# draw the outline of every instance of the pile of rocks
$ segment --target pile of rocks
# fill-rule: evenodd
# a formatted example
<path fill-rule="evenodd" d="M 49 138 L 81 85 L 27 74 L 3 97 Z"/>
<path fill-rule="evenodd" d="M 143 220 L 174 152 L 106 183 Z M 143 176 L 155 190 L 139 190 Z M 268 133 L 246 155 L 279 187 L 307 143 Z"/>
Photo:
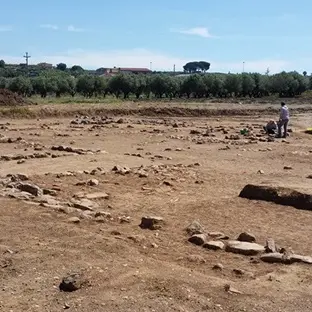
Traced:
<path fill-rule="evenodd" d="M 265 245 L 263 245 L 256 243 L 256 238 L 253 234 L 246 232 L 241 233 L 236 239 L 232 239 L 220 232 L 207 232 L 199 222 L 194 221 L 185 229 L 189 236 L 188 241 L 191 243 L 209 250 L 225 250 L 223 251 L 249 256 L 260 256 L 260 260 L 269 263 L 276 263 L 291 264 L 297 262 L 312 264 L 312 257 L 297 255 L 284 248 L 279 248 L 275 243 L 273 239 L 268 239 Z"/>
<path fill-rule="evenodd" d="M 101 153 L 105 151 L 98 150 L 94 151 L 94 150 L 85 149 L 81 148 L 75 148 L 70 146 L 56 145 L 51 147 L 51 150 L 56 151 L 63 151 L 71 153 L 75 153 L 81 155 L 89 154 L 91 155 L 97 153 Z"/>
<path fill-rule="evenodd" d="M 117 216 L 113 219 L 111 213 L 101 210 L 101 206 L 95 201 L 100 200 L 108 200 L 111 196 L 104 192 L 99 191 L 89 192 L 80 192 L 76 194 L 69 200 L 62 200 L 57 198 L 59 188 L 45 189 L 33 183 L 31 183 L 28 176 L 21 174 L 10 174 L 0 180 L 0 182 L 3 187 L 0 191 L 0 196 L 4 196 L 28 202 L 35 205 L 39 205 L 43 207 L 56 210 L 63 213 L 77 215 L 81 218 L 93 219 L 97 222 L 103 222 L 117 220 L 121 220 L 121 217 Z M 90 186 L 97 186 L 99 182 L 95 179 L 90 179 L 85 183 Z M 79 223 L 80 219 L 77 217 L 71 217 L 68 222 L 75 223 Z"/>
<path fill-rule="evenodd" d="M 14 155 L 3 155 L 0 157 L 0 161 L 12 161 L 16 160 L 20 162 L 18 163 L 22 163 L 23 160 L 32 159 L 52 158 L 56 158 L 60 157 L 69 156 L 68 154 L 54 154 L 47 152 L 43 152 L 45 153 L 36 153 L 25 155 L 20 154 Z"/>
<path fill-rule="evenodd" d="M 110 118 L 112 117 L 102 116 L 91 116 L 93 117 L 85 116 L 76 116 L 76 118 L 70 122 L 70 124 L 75 125 L 105 125 L 115 123 L 120 124 L 124 123 L 124 120 L 122 118 L 116 119 Z"/>

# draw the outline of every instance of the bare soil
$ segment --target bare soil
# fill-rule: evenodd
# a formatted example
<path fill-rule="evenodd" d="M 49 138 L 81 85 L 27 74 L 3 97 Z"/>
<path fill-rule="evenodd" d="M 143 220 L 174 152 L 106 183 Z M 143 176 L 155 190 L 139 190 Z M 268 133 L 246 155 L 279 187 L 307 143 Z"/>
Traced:
<path fill-rule="evenodd" d="M 0 88 L 0 106 L 8 106 L 25 105 L 30 103 L 24 98 L 16 93 L 12 92 L 9 90 Z"/>
<path fill-rule="evenodd" d="M 252 126 L 254 134 L 261 138 L 261 128 L 269 118 L 277 118 L 274 112 L 267 111 L 265 116 L 239 114 L 214 117 L 174 116 L 176 112 L 151 117 L 122 114 L 122 109 L 118 107 L 120 116 L 113 117 L 107 124 L 71 124 L 72 118 L 20 119 L 2 119 L 0 176 L 19 173 L 28 175 L 31 182 L 43 188 L 56 190 L 56 200 L 69 201 L 78 193 L 106 192 L 110 198 L 97 200 L 100 210 L 110 214 L 109 218 L 97 218 L 85 211 L 48 208 L 30 201 L 1 196 L 0 215 L 0 311 L 6 311 L 105 311 L 280 311 L 312 311 L 312 266 L 303 264 L 282 265 L 262 263 L 258 258 L 218 251 L 212 251 L 190 244 L 185 228 L 196 219 L 210 232 L 220 231 L 231 238 L 236 238 L 241 232 L 248 231 L 254 234 L 258 243 L 264 244 L 267 238 L 273 238 L 278 245 L 302 255 L 312 255 L 312 212 L 266 202 L 245 200 L 237 196 L 247 183 L 276 185 L 310 192 L 312 180 L 306 177 L 312 173 L 311 136 L 303 132 L 309 125 L 312 115 L 293 113 L 290 126 L 293 131 L 287 139 L 270 142 L 250 139 L 239 134 L 241 129 Z M 64 275 L 81 271 L 89 282 L 76 292 L 66 293 L 58 289 Z M 153 231 L 140 229 L 141 218 L 147 215 L 163 217 L 165 223 L 161 229 Z M 90 151 L 82 154 L 50 150 L 56 144 Z M 132 172 L 122 175 L 111 171 L 115 165 L 128 167 Z M 140 177 L 136 172 L 141 165 L 146 170 L 147 176 Z M 92 186 L 82 183 L 95 178 L 100 184 Z M 46 158 L 34 158 L 29 155 L 45 153 Z M 70 217 L 79 217 L 80 223 L 72 223 Z M 223 264 L 223 270 L 212 269 L 218 263 Z M 227 284 L 239 292 L 227 292 Z M 293 170 L 284 170 L 284 166 L 291 166 Z M 232 134 L 239 139 L 229 139 Z"/>

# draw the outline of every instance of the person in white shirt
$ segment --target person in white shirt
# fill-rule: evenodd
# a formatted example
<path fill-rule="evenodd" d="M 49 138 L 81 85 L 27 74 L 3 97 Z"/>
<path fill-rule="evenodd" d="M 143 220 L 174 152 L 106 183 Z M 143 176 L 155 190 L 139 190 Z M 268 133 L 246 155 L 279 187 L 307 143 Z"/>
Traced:
<path fill-rule="evenodd" d="M 282 126 L 283 128 L 283 137 L 286 138 L 287 136 L 287 128 L 289 121 L 289 110 L 285 103 L 283 102 L 281 103 L 280 118 L 278 124 L 278 137 L 281 138 L 282 136 Z"/>

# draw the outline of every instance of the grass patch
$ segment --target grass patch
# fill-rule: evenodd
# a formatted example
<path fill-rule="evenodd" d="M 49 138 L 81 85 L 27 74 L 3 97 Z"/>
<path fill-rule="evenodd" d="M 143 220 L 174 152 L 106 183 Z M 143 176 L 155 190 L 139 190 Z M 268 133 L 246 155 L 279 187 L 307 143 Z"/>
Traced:
<path fill-rule="evenodd" d="M 32 110 L 31 109 L 31 108 L 23 106 L 15 106 L 13 107 L 5 108 L 1 108 L 0 111 L 0 116 L 6 118 L 35 118 L 36 116 L 36 112 Z"/>
<path fill-rule="evenodd" d="M 69 96 L 59 97 L 61 98 L 54 97 L 49 97 L 44 98 L 38 97 L 31 97 L 32 101 L 38 104 L 44 104 L 42 105 L 53 104 L 107 104 L 118 103 L 122 103 L 123 101 L 122 99 L 118 99 L 112 96 L 102 97 L 98 97 L 86 98 L 81 96 L 77 96 L 73 97 Z"/>

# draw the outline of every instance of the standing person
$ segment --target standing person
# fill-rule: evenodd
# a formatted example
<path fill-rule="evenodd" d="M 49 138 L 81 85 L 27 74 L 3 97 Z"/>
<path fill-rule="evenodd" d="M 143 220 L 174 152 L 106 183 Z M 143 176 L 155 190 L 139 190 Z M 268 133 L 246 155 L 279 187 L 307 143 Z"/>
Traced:
<path fill-rule="evenodd" d="M 280 118 L 278 124 L 278 137 L 281 138 L 282 136 L 282 126 L 284 131 L 283 133 L 283 137 L 286 138 L 287 136 L 287 128 L 289 121 L 289 110 L 285 103 L 283 102 L 281 102 Z"/>

